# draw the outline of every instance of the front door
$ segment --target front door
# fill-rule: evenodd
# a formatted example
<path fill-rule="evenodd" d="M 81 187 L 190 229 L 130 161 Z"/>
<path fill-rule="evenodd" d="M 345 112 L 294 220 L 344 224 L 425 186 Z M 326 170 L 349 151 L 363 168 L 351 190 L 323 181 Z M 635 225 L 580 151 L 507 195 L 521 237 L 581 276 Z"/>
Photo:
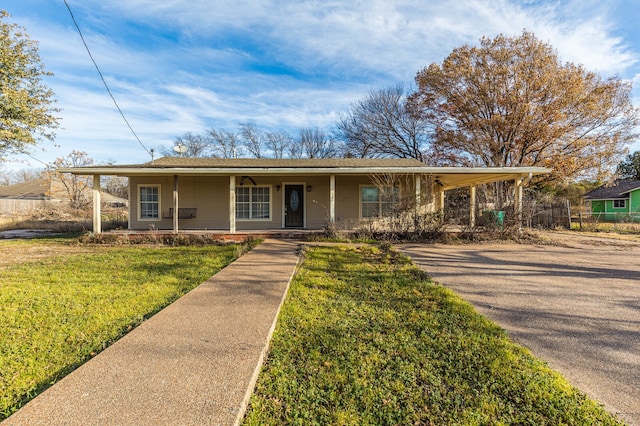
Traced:
<path fill-rule="evenodd" d="M 284 219 L 285 227 L 304 227 L 304 185 L 285 185 L 284 196 L 285 196 L 284 207 L 285 221 Z"/>

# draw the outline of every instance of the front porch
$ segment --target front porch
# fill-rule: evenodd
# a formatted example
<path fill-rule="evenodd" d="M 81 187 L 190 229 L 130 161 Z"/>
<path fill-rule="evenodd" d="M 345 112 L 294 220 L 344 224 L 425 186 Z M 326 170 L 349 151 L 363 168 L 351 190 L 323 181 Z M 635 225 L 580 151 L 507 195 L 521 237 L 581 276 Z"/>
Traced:
<path fill-rule="evenodd" d="M 93 233 L 102 233 L 100 202 L 100 179 L 104 175 L 129 177 L 129 230 L 137 232 L 144 230 L 178 233 L 205 230 L 226 236 L 241 233 L 280 232 L 319 231 L 328 226 L 356 227 L 384 217 L 398 198 L 402 197 L 407 209 L 420 213 L 438 213 L 445 209 L 445 191 L 469 187 L 469 222 L 472 227 L 476 224 L 476 186 L 501 181 L 513 181 L 516 218 L 521 221 L 523 188 L 533 176 L 548 173 L 547 169 L 537 167 L 485 168 L 429 167 L 414 159 L 309 159 L 291 160 L 269 159 L 230 159 L 174 158 L 166 157 L 142 165 L 122 166 L 104 166 L 60 169 L 61 172 L 93 176 Z"/>

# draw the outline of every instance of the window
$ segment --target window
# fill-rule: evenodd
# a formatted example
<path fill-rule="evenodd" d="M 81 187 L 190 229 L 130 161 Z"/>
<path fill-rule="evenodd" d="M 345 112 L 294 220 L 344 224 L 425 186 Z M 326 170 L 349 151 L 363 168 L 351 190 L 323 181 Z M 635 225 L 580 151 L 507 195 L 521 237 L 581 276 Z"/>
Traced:
<path fill-rule="evenodd" d="M 613 208 L 626 208 L 626 199 L 619 200 L 619 199 L 617 200 L 613 200 Z"/>
<path fill-rule="evenodd" d="M 139 220 L 150 220 L 159 219 L 160 203 L 160 185 L 155 185 L 153 186 L 139 186 Z"/>
<path fill-rule="evenodd" d="M 236 187 L 236 218 L 249 220 L 251 219 L 266 220 L 270 219 L 270 187 L 265 186 L 263 187 Z"/>
<path fill-rule="evenodd" d="M 398 199 L 398 187 L 389 187 L 381 189 L 375 186 L 360 186 L 361 218 L 372 218 L 383 217 L 389 215 Z"/>

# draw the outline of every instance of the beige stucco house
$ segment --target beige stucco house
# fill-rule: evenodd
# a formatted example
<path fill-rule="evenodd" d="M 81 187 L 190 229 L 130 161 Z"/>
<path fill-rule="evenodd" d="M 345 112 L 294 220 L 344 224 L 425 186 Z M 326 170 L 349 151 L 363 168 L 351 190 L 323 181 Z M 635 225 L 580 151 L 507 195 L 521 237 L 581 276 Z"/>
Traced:
<path fill-rule="evenodd" d="M 134 230 L 214 230 L 232 233 L 251 230 L 320 229 L 330 223 L 350 226 L 383 216 L 390 203 L 400 196 L 413 199 L 415 208 L 435 212 L 444 208 L 444 191 L 461 187 L 471 187 L 470 215 L 475 211 L 475 185 L 497 181 L 512 180 L 516 182 L 516 201 L 522 200 L 522 187 L 532 176 L 550 172 L 546 169 L 537 167 L 509 168 L 474 168 L 430 167 L 413 159 L 230 159 L 165 157 L 140 165 L 104 166 L 59 169 L 59 171 L 94 177 L 94 232 L 101 232 L 99 195 L 101 175 L 129 177 L 129 229 Z"/>

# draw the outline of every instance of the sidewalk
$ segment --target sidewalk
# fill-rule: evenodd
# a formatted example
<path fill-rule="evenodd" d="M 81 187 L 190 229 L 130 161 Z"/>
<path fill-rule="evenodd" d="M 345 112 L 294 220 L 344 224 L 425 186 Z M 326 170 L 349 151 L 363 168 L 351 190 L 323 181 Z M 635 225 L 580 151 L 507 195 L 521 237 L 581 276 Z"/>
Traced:
<path fill-rule="evenodd" d="M 267 240 L 198 287 L 154 316 L 33 400 L 3 422 L 2 426 L 23 425 L 234 425 L 241 419 L 257 376 L 280 306 L 297 263 L 298 243 L 281 240 Z"/>

